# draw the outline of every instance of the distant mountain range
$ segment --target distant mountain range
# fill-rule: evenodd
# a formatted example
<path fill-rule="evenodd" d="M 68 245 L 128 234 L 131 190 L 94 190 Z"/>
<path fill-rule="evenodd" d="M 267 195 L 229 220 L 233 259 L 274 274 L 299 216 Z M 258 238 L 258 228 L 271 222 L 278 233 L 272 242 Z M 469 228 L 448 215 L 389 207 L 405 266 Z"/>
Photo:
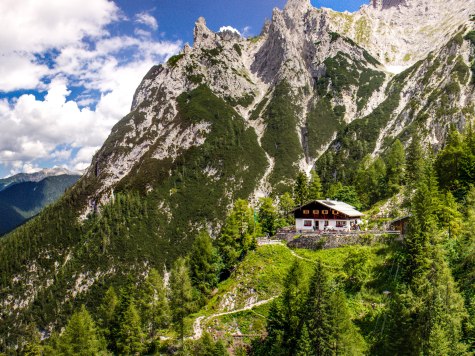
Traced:
<path fill-rule="evenodd" d="M 69 171 L 61 168 L 55 168 L 51 169 L 46 169 L 36 173 L 30 174 L 20 174 L 4 179 L 0 179 L 0 235 L 3 235 L 17 227 L 36 215 L 45 207 L 55 201 L 63 195 L 66 189 L 73 185 L 80 177 L 78 173 Z"/>
<path fill-rule="evenodd" d="M 39 182 L 44 179 L 48 177 L 64 175 L 73 176 L 80 176 L 82 173 L 75 171 L 71 171 L 65 168 L 59 167 L 52 168 L 47 168 L 37 172 L 33 173 L 23 173 L 17 174 L 7 178 L 0 179 L 0 191 L 5 190 L 6 188 L 18 183 L 29 182 Z"/>

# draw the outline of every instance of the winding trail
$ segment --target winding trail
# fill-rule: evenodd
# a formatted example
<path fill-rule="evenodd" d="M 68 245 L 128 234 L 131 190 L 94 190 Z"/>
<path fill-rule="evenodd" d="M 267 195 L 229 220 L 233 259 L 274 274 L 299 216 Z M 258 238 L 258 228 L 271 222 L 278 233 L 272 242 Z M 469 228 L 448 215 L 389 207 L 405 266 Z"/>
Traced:
<path fill-rule="evenodd" d="M 278 296 L 274 296 L 269 299 L 256 302 L 249 305 L 243 308 L 231 311 L 213 314 L 207 317 L 203 316 L 198 317 L 193 324 L 193 336 L 190 337 L 190 339 L 196 340 L 200 339 L 203 333 L 203 323 L 208 321 L 214 318 L 226 315 L 233 314 L 253 309 L 255 307 L 266 304 L 274 300 Z"/>
<path fill-rule="evenodd" d="M 309 262 L 313 263 L 316 262 L 312 260 L 301 256 L 296 253 L 295 251 L 290 248 L 280 240 L 262 240 L 258 242 L 259 247 L 260 246 L 271 245 L 280 245 L 287 248 L 293 256 L 299 259 Z"/>
<path fill-rule="evenodd" d="M 268 299 L 260 301 L 250 304 L 243 308 L 225 312 L 216 313 L 209 316 L 201 316 L 196 319 L 193 324 L 193 335 L 187 339 L 197 340 L 201 338 L 203 334 L 203 324 L 217 317 L 233 314 L 253 309 L 254 308 L 268 303 L 272 301 L 278 297 L 278 294 Z M 299 255 L 280 240 L 263 240 L 258 242 L 258 246 L 269 245 L 280 245 L 286 247 L 294 257 L 309 262 L 314 263 L 314 261 Z"/>

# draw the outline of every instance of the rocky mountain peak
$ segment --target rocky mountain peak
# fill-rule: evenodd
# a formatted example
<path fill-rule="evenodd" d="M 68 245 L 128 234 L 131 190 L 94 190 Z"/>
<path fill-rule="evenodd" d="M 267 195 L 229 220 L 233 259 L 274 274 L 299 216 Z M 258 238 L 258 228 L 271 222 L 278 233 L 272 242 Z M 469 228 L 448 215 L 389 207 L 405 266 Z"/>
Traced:
<path fill-rule="evenodd" d="M 376 9 L 382 10 L 391 8 L 406 4 L 407 0 L 371 0 L 371 5 Z"/>
<path fill-rule="evenodd" d="M 214 44 L 216 36 L 216 34 L 207 27 L 205 18 L 201 17 L 195 22 L 194 35 L 194 47 L 207 47 Z"/>
<path fill-rule="evenodd" d="M 312 7 L 310 0 L 288 0 L 284 8 L 284 11 L 294 11 L 296 10 L 305 11 Z"/>

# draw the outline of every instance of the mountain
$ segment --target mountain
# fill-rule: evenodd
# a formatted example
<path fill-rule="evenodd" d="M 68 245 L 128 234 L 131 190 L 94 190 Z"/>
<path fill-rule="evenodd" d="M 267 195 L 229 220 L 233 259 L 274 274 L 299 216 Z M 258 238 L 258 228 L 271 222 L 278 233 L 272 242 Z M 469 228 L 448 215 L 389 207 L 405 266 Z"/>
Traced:
<path fill-rule="evenodd" d="M 0 236 L 7 233 L 39 213 L 43 208 L 59 199 L 69 187 L 71 187 L 81 177 L 77 175 L 52 175 L 38 181 L 34 180 L 39 178 L 41 174 L 35 174 L 34 176 L 30 175 L 15 176 L 15 183 L 11 183 L 0 192 Z M 28 181 L 20 182 L 23 179 L 31 179 Z"/>
<path fill-rule="evenodd" d="M 316 167 L 325 185 L 336 181 L 351 185 L 356 169 L 363 159 L 380 157 L 398 138 L 407 147 L 415 132 L 435 150 L 444 146 L 447 132 L 453 124 L 461 130 L 474 116 L 475 83 L 474 76 L 475 32 L 468 15 L 475 13 L 475 2 L 462 0 L 374 1 L 352 14 L 313 8 L 308 0 L 289 0 L 283 10 L 276 9 L 258 37 L 247 39 L 228 31 L 213 33 L 202 17 L 195 23 L 193 48 L 186 44 L 181 53 L 150 69 L 135 93 L 130 113 L 117 123 L 85 174 L 65 196 L 35 218 L 0 241 L 0 336 L 0 344 L 13 347 L 25 337 L 27 321 L 35 320 L 46 335 L 62 326 L 75 306 L 85 303 L 94 308 L 109 284 L 120 286 L 129 275 L 144 275 L 150 267 L 168 268 L 177 257 L 187 253 L 196 234 L 203 228 L 216 235 L 231 205 L 237 198 L 254 199 L 270 194 L 277 195 L 289 190 L 296 173 Z"/>
<path fill-rule="evenodd" d="M 48 177 L 63 175 L 71 175 L 80 176 L 80 173 L 71 171 L 65 168 L 57 167 L 44 169 L 34 173 L 23 173 L 17 174 L 7 178 L 0 179 L 0 191 L 1 191 L 17 183 L 28 182 L 38 182 Z"/>

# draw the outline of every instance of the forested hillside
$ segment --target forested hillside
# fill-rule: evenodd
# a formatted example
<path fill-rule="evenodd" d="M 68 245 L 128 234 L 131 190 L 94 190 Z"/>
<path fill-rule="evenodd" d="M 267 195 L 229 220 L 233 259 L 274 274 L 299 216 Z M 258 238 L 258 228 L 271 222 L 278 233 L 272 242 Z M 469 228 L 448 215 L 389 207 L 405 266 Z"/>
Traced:
<path fill-rule="evenodd" d="M 351 14 L 313 8 L 308 0 L 289 0 L 283 10 L 276 9 L 258 37 L 246 38 L 230 31 L 212 32 L 202 17 L 195 24 L 193 47 L 186 45 L 181 53 L 150 69 L 137 89 L 130 113 L 116 124 L 84 175 L 61 199 L 0 240 L 0 351 L 9 354 L 180 354 L 213 355 L 227 354 L 282 355 L 373 354 L 461 355 L 475 352 L 475 312 L 473 280 L 475 206 L 475 135 L 472 124 L 475 119 L 475 32 L 469 14 L 475 13 L 475 3 L 462 0 L 411 0 L 386 6 L 374 2 Z M 311 200 L 326 198 L 343 201 L 366 212 L 360 239 L 363 246 L 344 246 L 330 251 L 294 251 L 283 245 L 258 246 L 258 237 L 273 236 L 279 228 L 294 225 L 292 210 Z M 363 232 L 386 229 L 391 219 L 410 216 L 409 229 L 403 240 Z"/>

